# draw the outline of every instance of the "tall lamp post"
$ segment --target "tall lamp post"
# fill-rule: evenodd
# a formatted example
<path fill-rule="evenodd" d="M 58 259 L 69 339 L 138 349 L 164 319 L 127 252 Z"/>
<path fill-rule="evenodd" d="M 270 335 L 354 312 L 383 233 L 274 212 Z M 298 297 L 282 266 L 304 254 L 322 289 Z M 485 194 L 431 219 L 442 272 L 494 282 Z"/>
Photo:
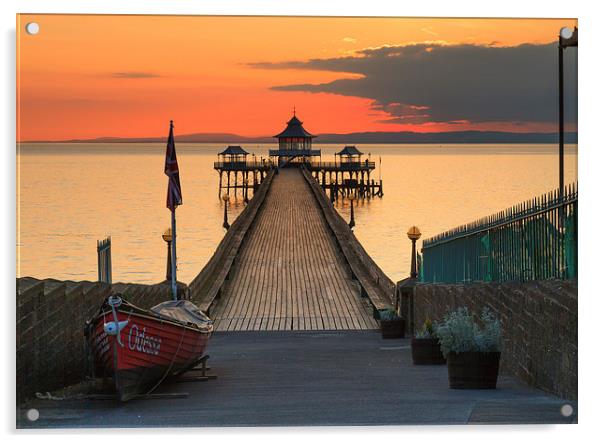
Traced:
<path fill-rule="evenodd" d="M 228 194 L 224 194 L 222 198 L 224 202 L 224 216 L 223 227 L 227 230 L 228 230 L 230 226 L 228 222 L 228 214 L 227 210 L 228 206 L 229 198 Z"/>
<path fill-rule="evenodd" d="M 568 47 L 578 47 L 578 30 L 576 26 L 572 31 L 569 27 L 564 27 L 560 29 L 559 35 L 558 56 L 559 82 L 559 195 L 561 202 L 563 198 L 564 188 L 564 73 L 563 60 L 564 50 Z"/>
<path fill-rule="evenodd" d="M 171 251 L 172 233 L 171 228 L 168 228 L 162 235 L 163 240 L 167 243 L 167 264 L 166 279 L 169 283 L 171 281 L 172 275 L 171 268 L 172 270 L 171 261 Z"/>
<path fill-rule="evenodd" d="M 349 226 L 351 229 L 355 226 L 354 213 L 354 201 L 355 197 L 354 195 L 350 195 L 349 198 L 351 204 L 350 211 L 350 217 Z"/>
<path fill-rule="evenodd" d="M 409 228 L 407 234 L 408 238 L 412 241 L 411 264 L 411 271 L 410 278 L 416 279 L 418 277 L 416 255 L 416 241 L 421 237 L 421 233 L 418 227 L 414 226 Z"/>
<path fill-rule="evenodd" d="M 249 182 L 248 178 L 244 180 L 244 203 L 248 203 L 249 202 L 248 195 L 248 184 Z"/>

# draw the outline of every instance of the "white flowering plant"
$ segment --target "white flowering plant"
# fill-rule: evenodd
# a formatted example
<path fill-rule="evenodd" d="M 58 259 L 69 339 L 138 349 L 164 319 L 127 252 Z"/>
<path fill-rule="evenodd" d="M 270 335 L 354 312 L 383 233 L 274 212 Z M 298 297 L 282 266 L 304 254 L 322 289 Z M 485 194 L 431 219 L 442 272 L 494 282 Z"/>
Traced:
<path fill-rule="evenodd" d="M 436 335 L 439 339 L 442 353 L 446 356 L 452 352 L 456 353 L 469 352 L 500 352 L 502 345 L 502 332 L 501 323 L 488 308 L 483 309 L 480 319 L 484 327 L 480 327 L 475 320 L 473 315 L 465 306 L 449 313 L 445 316 L 444 320 L 438 327 L 436 331 Z"/>

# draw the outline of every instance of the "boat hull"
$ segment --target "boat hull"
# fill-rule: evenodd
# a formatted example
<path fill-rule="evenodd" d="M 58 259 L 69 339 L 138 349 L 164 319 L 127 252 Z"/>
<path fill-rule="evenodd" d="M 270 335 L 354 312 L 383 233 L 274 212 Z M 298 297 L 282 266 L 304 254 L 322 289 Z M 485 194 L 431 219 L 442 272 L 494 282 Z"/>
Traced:
<path fill-rule="evenodd" d="M 112 310 L 103 311 L 91 322 L 92 330 L 89 338 L 96 368 L 113 379 L 118 396 L 121 401 L 126 401 L 140 395 L 150 393 L 164 380 L 188 369 L 195 365 L 205 353 L 212 331 L 211 324 L 204 328 L 183 325 L 176 322 L 157 317 L 150 313 L 133 312 L 119 307 L 116 311 L 118 322 L 127 322 L 117 335 L 111 335 L 105 331 L 105 324 L 114 321 Z"/>

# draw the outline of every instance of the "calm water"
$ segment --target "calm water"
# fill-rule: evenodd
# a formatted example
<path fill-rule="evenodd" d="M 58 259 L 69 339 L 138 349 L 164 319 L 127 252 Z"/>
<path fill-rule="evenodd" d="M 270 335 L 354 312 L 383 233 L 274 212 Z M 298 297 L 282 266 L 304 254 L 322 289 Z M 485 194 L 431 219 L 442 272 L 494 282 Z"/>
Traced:
<path fill-rule="evenodd" d="M 21 144 L 18 160 L 18 275 L 78 280 L 95 280 L 97 275 L 96 258 L 96 240 L 111 235 L 113 243 L 113 281 L 152 283 L 165 279 L 166 247 L 160 235 L 170 225 L 170 213 L 165 207 L 167 177 L 163 174 L 164 144 Z M 418 225 L 425 238 L 551 190 L 557 183 L 557 147 L 553 145 L 357 145 L 365 153 L 370 152 L 374 161 L 381 155 L 385 197 L 359 201 L 356 211 L 356 235 L 373 258 L 392 279 L 399 280 L 409 274 L 410 243 L 405 234 L 409 226 Z M 224 149 L 222 144 L 177 144 L 184 204 L 177 209 L 178 235 L 179 281 L 190 282 L 210 257 L 224 234 L 222 226 L 223 206 L 218 197 L 218 175 L 212 168 L 218 151 Z M 575 181 L 577 176 L 576 146 L 569 147 L 565 165 L 567 182 Z M 245 207 L 241 198 L 231 201 L 231 220 Z M 265 156 L 270 146 L 244 145 L 248 151 Z M 336 206 L 344 218 L 349 218 L 349 201 L 339 201 Z M 340 146 L 320 146 L 326 161 Z M 374 178 L 379 176 L 378 166 Z"/>

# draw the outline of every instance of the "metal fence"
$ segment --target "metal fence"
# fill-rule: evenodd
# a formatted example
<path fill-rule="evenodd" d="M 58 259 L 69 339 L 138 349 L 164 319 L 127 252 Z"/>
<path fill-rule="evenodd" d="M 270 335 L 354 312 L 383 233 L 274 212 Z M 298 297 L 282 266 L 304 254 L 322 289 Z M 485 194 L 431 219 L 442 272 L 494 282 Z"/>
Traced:
<path fill-rule="evenodd" d="M 110 236 L 102 240 L 97 241 L 98 269 L 98 281 L 108 283 L 112 283 L 112 273 L 111 250 L 111 238 Z"/>
<path fill-rule="evenodd" d="M 577 236 L 578 232 L 577 213 L 577 184 L 566 186 L 562 196 L 558 189 L 500 212 L 424 240 L 422 250 L 421 281 L 428 282 L 465 283 L 476 281 L 521 281 L 554 278 L 577 278 Z"/>

